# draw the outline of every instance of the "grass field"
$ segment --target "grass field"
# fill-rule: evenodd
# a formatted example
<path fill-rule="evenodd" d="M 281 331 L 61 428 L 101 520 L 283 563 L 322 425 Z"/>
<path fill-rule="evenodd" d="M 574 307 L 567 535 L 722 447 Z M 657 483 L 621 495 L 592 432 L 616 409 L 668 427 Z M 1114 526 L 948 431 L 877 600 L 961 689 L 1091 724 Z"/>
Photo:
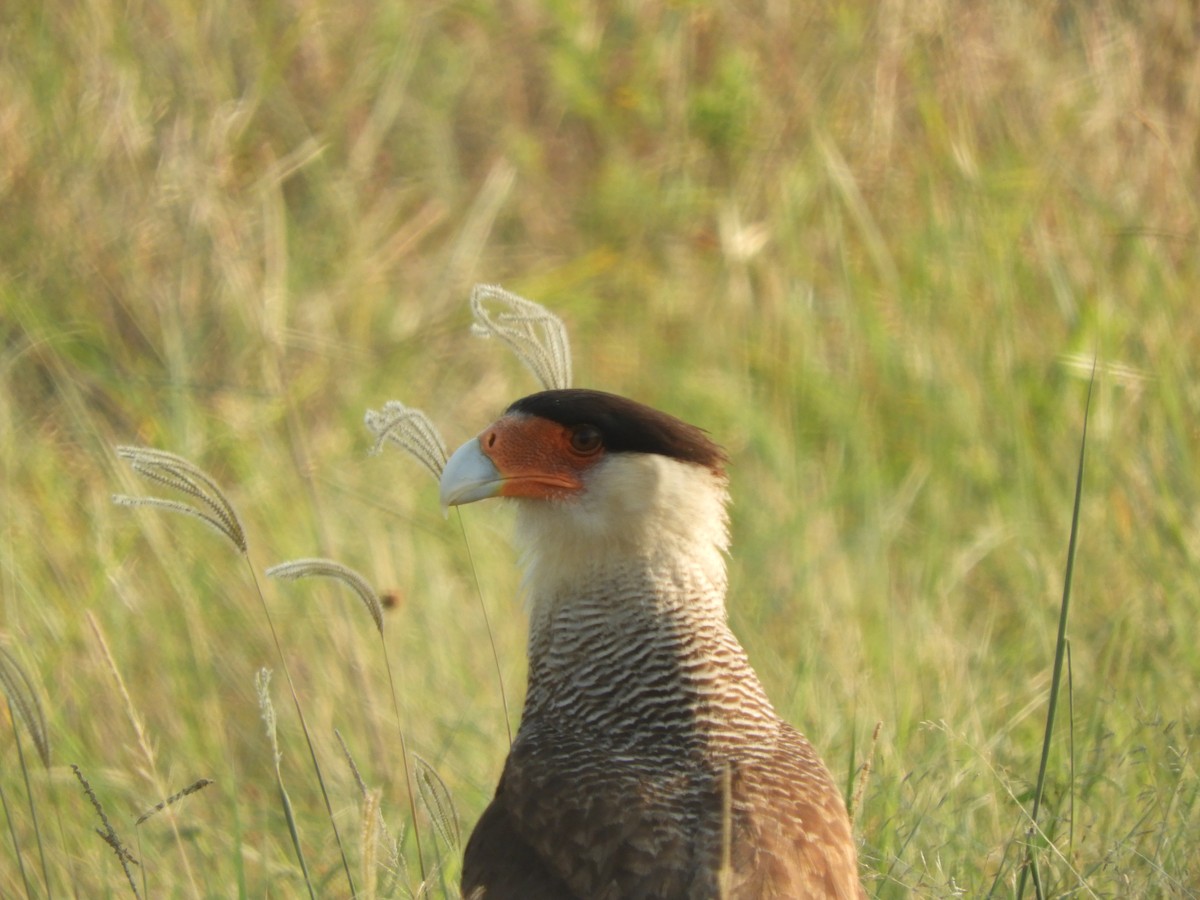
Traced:
<path fill-rule="evenodd" d="M 71 766 L 79 766 L 124 848 L 140 896 L 349 896 L 408 896 L 420 886 L 419 833 L 429 895 L 453 894 L 459 867 L 447 797 L 465 835 L 491 794 L 509 740 L 485 609 L 513 724 L 520 710 L 525 625 L 504 510 L 487 504 L 443 520 L 432 479 L 399 452 L 370 457 L 364 412 L 394 398 L 426 410 L 454 446 L 536 385 L 509 352 L 467 334 L 470 285 L 492 281 L 548 306 L 568 323 L 578 384 L 628 394 L 704 426 L 731 451 L 734 501 L 730 617 L 778 708 L 811 737 L 849 793 L 880 722 L 872 774 L 856 811 L 865 885 L 873 896 L 1016 896 L 1043 740 L 1088 376 L 1097 359 L 1064 679 L 1039 822 L 1038 885 L 1045 896 L 1200 897 L 1200 580 L 1200 252 L 1200 40 L 1191 3 L 914 1 L 742 4 L 269 0 L 261 3 L 5 3 L 0 20 L 0 626 L 6 693 L 43 706 L 49 765 L 41 763 L 24 716 L 0 706 L 0 896 L 129 896 L 133 891 Z M 114 506 L 111 494 L 160 493 L 115 456 L 129 443 L 178 452 L 215 477 L 244 523 L 247 553 L 182 515 Z M 266 566 L 309 555 L 334 558 L 361 572 L 385 598 L 385 647 L 357 597 L 334 583 L 266 580 Z M 286 661 L 346 855 L 343 863 L 285 675 Z M 278 722 L 279 779 L 255 684 L 264 666 Z M 400 736 L 426 789 L 413 828 Z M 201 778 L 214 781 L 137 826 L 138 815 Z M 299 864 L 278 784 L 285 786 L 308 877 Z M 335 728 L 354 757 L 366 797 L 342 754 Z M 395 865 L 375 809 L 402 850 Z"/>

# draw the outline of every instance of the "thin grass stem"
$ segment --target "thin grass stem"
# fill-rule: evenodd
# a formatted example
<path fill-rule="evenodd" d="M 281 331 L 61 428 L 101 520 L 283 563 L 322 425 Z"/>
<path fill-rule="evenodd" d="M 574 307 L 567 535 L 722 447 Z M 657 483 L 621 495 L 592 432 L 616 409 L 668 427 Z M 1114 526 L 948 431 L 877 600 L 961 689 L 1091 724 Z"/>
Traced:
<path fill-rule="evenodd" d="M 103 829 L 96 829 L 96 833 L 110 846 L 116 856 L 125 874 L 135 898 L 140 898 L 136 883 L 129 865 L 139 866 L 139 862 L 126 848 L 113 827 L 91 785 L 77 765 L 72 763 L 71 767 L 103 826 Z"/>
<path fill-rule="evenodd" d="M 316 900 L 316 892 L 312 882 L 299 833 L 294 810 L 284 783 L 280 764 L 282 756 L 278 740 L 276 714 L 270 694 L 270 684 L 271 670 L 262 667 L 255 677 L 255 686 L 261 713 L 271 748 L 273 765 L 279 797 L 295 852 L 309 896 L 312 900 Z"/>
<path fill-rule="evenodd" d="M 352 896 L 355 894 L 354 883 L 349 863 L 339 831 L 337 827 L 332 806 L 312 739 L 285 656 L 259 580 L 248 555 L 244 555 L 249 574 L 268 625 L 275 651 L 280 660 L 290 694 L 310 756 L 313 768 L 318 782 L 328 818 L 339 852 L 345 876 Z M 290 799 L 280 783 L 280 787 L 283 801 L 287 810 L 291 809 Z M 294 823 L 289 819 L 289 827 L 292 828 Z M 298 833 L 292 837 L 298 842 Z"/>
<path fill-rule="evenodd" d="M 85 618 L 101 651 L 104 662 L 116 685 L 125 707 L 126 714 L 134 731 L 138 748 L 143 758 L 146 771 L 156 791 L 162 793 L 164 783 L 158 772 L 157 757 L 141 716 L 137 710 L 99 623 L 90 610 L 85 613 Z M 175 818 L 171 816 L 172 831 L 184 870 L 194 896 L 199 896 L 200 892 L 193 873 L 187 846 L 184 842 Z"/>
<path fill-rule="evenodd" d="M 47 896 L 52 895 L 42 835 L 19 730 L 16 721 L 21 720 L 27 730 L 44 767 L 48 770 L 50 758 L 49 738 L 43 708 L 32 681 L 18 661 L 6 648 L 0 645 L 0 686 L 5 694 L 32 824 L 38 851 L 39 863 Z"/>
<path fill-rule="evenodd" d="M 1035 868 L 1037 853 L 1033 835 L 1039 831 L 1038 823 L 1052 743 L 1058 696 L 1067 654 L 1067 627 L 1077 545 L 1085 463 L 1085 455 L 1090 407 L 1095 380 L 1094 362 L 1085 403 L 1077 468 L 1071 524 L 1066 563 L 1047 715 L 1038 773 L 1033 798 L 1026 858 L 1018 883 L 1017 899 L 1023 898 L 1028 873 Z M 1034 871 L 1035 885 L 1039 898 L 1041 894 L 1040 881 Z"/>
<path fill-rule="evenodd" d="M 456 507 L 456 513 L 467 554 L 475 589 L 488 638 L 496 675 L 507 737 L 510 747 L 513 740 L 510 719 L 510 715 L 501 665 L 482 590 L 468 537 L 460 510 Z"/>
<path fill-rule="evenodd" d="M 414 839 L 422 881 L 426 875 L 413 780 L 411 775 L 406 737 L 398 707 L 398 698 L 383 629 L 382 605 L 377 594 L 366 578 L 354 570 L 336 561 L 324 559 L 301 559 L 278 564 L 266 570 L 267 577 L 277 577 L 292 580 L 315 576 L 332 578 L 351 588 L 359 597 L 371 616 L 380 638 L 382 652 L 396 720 L 409 808 L 413 823 Z"/>
<path fill-rule="evenodd" d="M 19 872 L 27 898 L 33 898 L 34 894 L 25 868 L 23 855 L 5 792 L 0 782 L 0 807 L 2 807 L 8 828 Z M 15 734 L 15 720 L 13 726 Z"/>

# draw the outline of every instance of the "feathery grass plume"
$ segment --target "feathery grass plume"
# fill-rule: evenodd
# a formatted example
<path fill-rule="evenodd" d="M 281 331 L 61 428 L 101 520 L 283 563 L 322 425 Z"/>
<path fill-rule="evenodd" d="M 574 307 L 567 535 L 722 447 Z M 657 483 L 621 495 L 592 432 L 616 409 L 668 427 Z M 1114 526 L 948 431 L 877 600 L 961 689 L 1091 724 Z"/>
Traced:
<path fill-rule="evenodd" d="M 877 721 L 873 730 L 869 751 L 865 760 L 860 767 L 856 786 L 848 810 L 850 821 L 853 826 L 861 806 L 862 800 L 871 774 L 875 752 L 883 723 L 882 721 Z"/>
<path fill-rule="evenodd" d="M 338 741 L 356 784 L 360 791 L 361 795 L 365 796 L 368 791 L 367 786 L 343 736 L 339 729 L 334 728 L 334 734 Z"/>
<path fill-rule="evenodd" d="M 1075 483 L 1073 506 L 1064 575 L 1064 580 L 1045 728 L 1038 774 L 1032 800 L 1025 858 L 1017 888 L 1017 899 L 1023 898 L 1027 878 L 1032 870 L 1036 894 L 1040 898 L 1043 893 L 1037 866 L 1037 853 L 1036 836 L 1044 837 L 1038 821 L 1048 766 L 1060 686 L 1069 646 L 1066 633 L 1077 546 L 1089 416 L 1096 369 L 1094 360 L 1086 396 Z"/>
<path fill-rule="evenodd" d="M 471 327 L 472 334 L 486 338 L 495 338 L 505 344 L 525 365 L 545 390 L 570 388 L 572 378 L 572 365 L 569 339 L 563 321 L 542 306 L 494 285 L 478 284 L 470 291 L 469 304 L 475 320 Z M 500 308 L 493 313 L 486 305 L 494 301 Z"/>
<path fill-rule="evenodd" d="M 24 725 L 30 736 L 45 767 L 49 767 L 50 757 L 48 734 L 43 709 L 32 683 L 17 660 L 4 646 L 0 645 L 0 686 L 7 698 L 10 706 Z"/>
<path fill-rule="evenodd" d="M 358 594 L 372 617 L 380 637 L 383 657 L 396 720 L 405 782 L 413 825 L 414 840 L 422 877 L 425 878 L 425 871 L 413 784 L 408 759 L 407 740 L 401 722 L 395 684 L 386 643 L 383 639 L 382 605 L 376 592 L 361 574 L 338 562 L 326 559 L 310 558 L 281 563 L 268 569 L 265 573 L 270 577 L 278 577 L 292 580 L 312 576 L 330 577 L 347 585 Z"/>
<path fill-rule="evenodd" d="M 140 897 L 137 886 L 129 865 L 140 865 L 120 840 L 90 784 L 76 764 L 71 764 L 72 769 L 83 788 L 103 826 L 103 830 L 96 829 L 97 834 L 113 849 L 127 878 L 134 896 Z"/>
<path fill-rule="evenodd" d="M 293 807 L 283 781 L 280 765 L 282 755 L 279 747 L 276 724 L 276 715 L 270 695 L 271 670 L 264 667 L 255 675 L 255 687 L 261 714 L 265 725 L 272 752 L 276 782 L 293 845 L 310 898 L 315 900 L 316 896 L 302 847 Z"/>
<path fill-rule="evenodd" d="M 316 576 L 329 577 L 341 582 L 353 590 L 362 601 L 381 635 L 383 630 L 383 620 L 382 605 L 375 591 L 363 576 L 354 570 L 336 561 L 322 558 L 304 558 L 289 561 L 272 566 L 265 571 L 266 576 L 290 580 L 296 580 L 307 577 Z"/>
<path fill-rule="evenodd" d="M 461 834 L 459 818 L 450 791 L 431 764 L 418 755 L 414 754 L 417 782 L 423 804 L 428 811 L 439 835 L 445 844 L 456 853 L 461 848 Z"/>
<path fill-rule="evenodd" d="M 375 807 L 377 820 L 376 827 L 377 834 L 382 835 L 388 851 L 387 869 L 394 879 L 404 870 L 405 864 L 399 848 L 399 841 L 392 837 L 379 805 Z M 356 784 L 365 803 L 373 792 L 369 790 L 343 736 L 338 729 L 333 729 Z"/>
<path fill-rule="evenodd" d="M 361 870 L 361 897 L 371 900 L 376 897 L 378 881 L 377 856 L 379 833 L 381 791 L 377 789 L 368 792 L 364 797 L 360 820 Z"/>
<path fill-rule="evenodd" d="M 414 457 L 432 474 L 435 480 L 439 480 L 448 457 L 446 445 L 438 429 L 423 411 L 409 407 L 398 401 L 387 401 L 382 411 L 368 410 L 364 418 L 365 425 L 375 437 L 375 442 L 369 452 L 373 456 L 380 452 L 385 441 L 391 441 Z"/>
<path fill-rule="evenodd" d="M 111 497 L 116 504 L 128 506 L 148 506 L 181 513 L 200 519 L 224 535 L 244 555 L 247 551 L 246 538 L 241 524 L 231 504 L 214 479 L 187 460 L 173 453 L 144 447 L 117 446 L 116 454 L 129 463 L 134 472 L 150 480 L 179 491 L 195 500 L 197 505 L 155 496 L 133 496 L 118 494 Z"/>
<path fill-rule="evenodd" d="M 181 790 L 161 801 L 138 817 L 135 821 L 135 826 L 139 826 L 143 823 L 169 806 L 173 805 L 184 798 L 201 790 L 213 784 L 213 780 L 206 778 L 201 778 L 190 784 Z"/>

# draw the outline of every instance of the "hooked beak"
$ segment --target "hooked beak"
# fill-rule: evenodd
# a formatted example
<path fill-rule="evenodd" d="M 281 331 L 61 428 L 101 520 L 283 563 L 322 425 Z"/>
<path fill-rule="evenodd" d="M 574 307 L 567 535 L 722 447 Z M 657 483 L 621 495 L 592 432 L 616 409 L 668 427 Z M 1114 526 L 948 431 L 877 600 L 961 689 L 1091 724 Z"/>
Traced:
<path fill-rule="evenodd" d="M 478 438 L 473 438 L 457 449 L 447 462 L 440 479 L 440 503 L 444 510 L 452 506 L 467 504 L 499 495 L 505 480 L 496 465 L 484 452 Z"/>

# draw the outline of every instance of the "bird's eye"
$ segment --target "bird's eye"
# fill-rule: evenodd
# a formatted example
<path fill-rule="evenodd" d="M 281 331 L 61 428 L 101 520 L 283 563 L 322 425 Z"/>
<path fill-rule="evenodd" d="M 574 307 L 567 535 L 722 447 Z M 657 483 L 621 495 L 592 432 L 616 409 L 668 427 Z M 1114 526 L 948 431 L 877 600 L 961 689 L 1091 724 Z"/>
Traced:
<path fill-rule="evenodd" d="M 569 439 L 572 450 L 579 454 L 590 455 L 598 451 L 602 445 L 602 437 L 600 432 L 596 427 L 588 425 L 580 425 L 571 430 Z"/>

